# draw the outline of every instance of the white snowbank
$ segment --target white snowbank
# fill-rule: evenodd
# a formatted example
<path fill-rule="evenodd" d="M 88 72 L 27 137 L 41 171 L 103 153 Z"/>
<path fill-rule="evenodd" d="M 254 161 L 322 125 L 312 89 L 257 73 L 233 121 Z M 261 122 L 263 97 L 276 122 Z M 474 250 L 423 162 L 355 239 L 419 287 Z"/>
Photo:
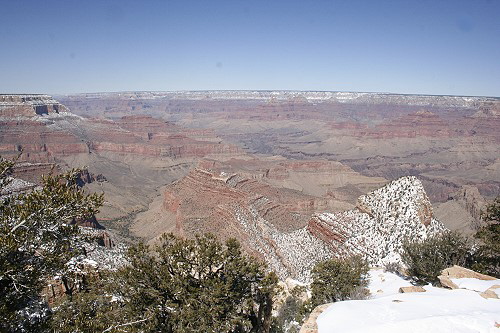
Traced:
<path fill-rule="evenodd" d="M 471 332 L 500 332 L 500 328 L 494 326 L 500 323 L 500 299 L 484 299 L 477 293 L 470 290 L 460 289 L 452 290 L 426 286 L 426 293 L 398 293 L 399 287 L 410 285 L 408 282 L 391 273 L 384 273 L 380 270 L 370 271 L 372 281 L 369 288 L 372 292 L 374 298 L 369 300 L 362 300 L 338 302 L 331 305 L 317 319 L 318 333 L 349 332 L 382 332 L 386 333 L 397 332 L 456 332 L 460 333 Z M 383 292 L 376 293 L 377 289 Z"/>
<path fill-rule="evenodd" d="M 370 280 L 369 288 L 372 298 L 378 298 L 399 293 L 399 288 L 402 287 L 411 286 L 411 283 L 396 275 L 391 273 L 385 272 L 381 269 L 374 270 L 369 270 Z"/>
<path fill-rule="evenodd" d="M 461 278 L 457 279 L 451 279 L 452 282 L 456 284 L 459 288 L 473 290 L 481 292 L 483 292 L 495 285 L 500 285 L 500 279 L 492 280 L 481 280 L 473 278 Z"/>

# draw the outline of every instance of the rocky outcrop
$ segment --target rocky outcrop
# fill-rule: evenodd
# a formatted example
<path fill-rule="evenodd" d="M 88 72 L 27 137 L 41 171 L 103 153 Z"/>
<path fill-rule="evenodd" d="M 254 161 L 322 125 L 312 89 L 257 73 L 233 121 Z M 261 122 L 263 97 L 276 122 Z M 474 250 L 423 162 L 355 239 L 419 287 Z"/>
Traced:
<path fill-rule="evenodd" d="M 496 285 L 495 285 L 489 288 L 485 291 L 480 293 L 480 296 L 486 299 L 499 299 L 500 291 L 500 284 Z M 498 325 L 499 326 L 500 328 L 500 325 Z"/>
<path fill-rule="evenodd" d="M 38 115 L 40 116 L 63 112 L 68 112 L 67 108 L 51 97 L 52 96 L 44 95 L 30 94 L 32 95 L 0 95 L 0 117 L 17 117 L 21 116 L 26 117 L 30 117 Z"/>
<path fill-rule="evenodd" d="M 150 234 L 158 235 L 165 231 L 173 230 L 178 234 L 190 237 L 196 233 L 211 232 L 223 239 L 232 237 L 239 240 L 246 252 L 266 261 L 272 269 L 276 271 L 281 278 L 293 277 L 302 280 L 307 278 L 310 267 L 316 258 L 325 259 L 331 255 L 331 251 L 320 240 L 316 239 L 303 228 L 311 213 L 308 206 L 305 210 L 300 210 L 297 203 L 310 197 L 292 190 L 273 187 L 257 179 L 235 173 L 231 174 L 225 172 L 196 168 L 183 178 L 166 187 L 164 194 L 162 218 L 166 219 L 160 226 L 153 221 L 148 222 L 155 232 Z M 147 225 L 133 227 L 140 230 L 140 235 L 150 235 Z M 214 165 L 204 162 L 205 166 Z"/>
<path fill-rule="evenodd" d="M 329 306 L 333 304 L 334 303 L 326 303 L 328 304 L 324 304 L 320 305 L 313 309 L 313 310 L 301 327 L 299 333 L 318 333 L 318 328 L 316 320 Z"/>
<path fill-rule="evenodd" d="M 360 254 L 367 257 L 370 262 L 375 265 L 382 265 L 387 263 L 400 261 L 399 253 L 404 239 L 424 239 L 445 229 L 440 222 L 433 218 L 431 205 L 420 181 L 415 177 L 403 177 L 390 183 L 383 187 L 360 197 L 356 209 L 336 214 L 326 213 L 314 215 L 309 222 L 307 229 L 316 237 L 328 243 L 335 253 L 345 256 L 356 254 Z"/>
<path fill-rule="evenodd" d="M 460 288 L 450 279 L 471 278 L 481 280 L 496 280 L 496 278 L 483 274 L 474 271 L 460 266 L 454 265 L 453 267 L 447 268 L 443 270 L 438 278 L 442 286 L 452 289 L 456 289 Z"/>
<path fill-rule="evenodd" d="M 71 224 L 77 224 L 78 226 L 91 228 L 96 229 L 105 229 L 97 220 L 96 216 L 94 215 L 90 216 L 92 217 L 85 218 L 73 219 L 71 222 Z"/>
<path fill-rule="evenodd" d="M 454 266 L 443 270 L 438 278 L 442 286 L 451 289 L 466 289 L 475 291 L 482 297 L 488 299 L 496 299 L 500 298 L 500 279 L 473 271 L 460 266 L 454 265 Z"/>
<path fill-rule="evenodd" d="M 333 257 L 343 257 L 358 253 L 367 256 L 373 264 L 381 264 L 400 260 L 398 253 L 405 238 L 419 239 L 440 231 L 443 227 L 433 218 L 431 207 L 420 182 L 414 177 L 404 178 L 359 198 L 359 207 L 364 206 L 365 213 L 358 209 L 334 214 L 315 214 L 310 218 L 312 211 L 308 208 L 302 211 L 300 203 L 308 196 L 292 190 L 273 187 L 262 181 L 266 178 L 253 178 L 248 174 L 233 173 L 221 170 L 221 163 L 205 161 L 199 165 L 211 170 L 196 168 L 180 180 L 166 187 L 163 198 L 163 206 L 162 225 L 151 221 L 152 235 L 162 234 L 160 227 L 188 237 L 197 233 L 213 232 L 223 239 L 231 237 L 237 238 L 248 253 L 261 258 L 283 279 L 290 277 L 302 281 L 308 281 L 310 271 L 317 262 Z M 133 227 L 148 238 L 147 225 Z M 318 198 L 310 197 L 312 201 Z"/>
<path fill-rule="evenodd" d="M 426 291 L 423 287 L 419 286 L 410 286 L 406 287 L 400 287 L 399 289 L 399 293 L 405 293 L 422 292 L 426 292 Z"/>

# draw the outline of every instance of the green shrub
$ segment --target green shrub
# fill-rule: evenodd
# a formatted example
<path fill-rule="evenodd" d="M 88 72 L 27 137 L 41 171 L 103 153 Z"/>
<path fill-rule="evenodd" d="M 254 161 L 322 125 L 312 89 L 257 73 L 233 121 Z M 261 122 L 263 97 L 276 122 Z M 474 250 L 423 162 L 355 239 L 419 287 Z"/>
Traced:
<path fill-rule="evenodd" d="M 406 241 L 403 245 L 402 260 L 407 268 L 407 272 L 414 282 L 421 285 L 430 283 L 434 285 L 439 285 L 438 277 L 443 269 L 447 268 L 454 265 L 466 266 L 470 255 L 470 247 L 467 240 L 455 232 L 448 231 L 438 235 L 434 236 L 421 241 Z"/>
<path fill-rule="evenodd" d="M 368 284 L 368 264 L 361 256 L 354 256 L 347 259 L 331 259 L 317 264 L 312 271 L 311 296 L 311 306 L 313 307 L 321 304 L 351 299 L 356 299 L 365 298 L 368 294 L 366 287 Z"/>
<path fill-rule="evenodd" d="M 487 206 L 486 211 L 482 214 L 483 218 L 488 224 L 480 229 L 475 235 L 475 237 L 479 242 L 479 246 L 474 256 L 474 262 L 472 266 L 473 269 L 482 273 L 494 276 L 500 279 L 500 196 L 495 199 L 495 201 Z"/>

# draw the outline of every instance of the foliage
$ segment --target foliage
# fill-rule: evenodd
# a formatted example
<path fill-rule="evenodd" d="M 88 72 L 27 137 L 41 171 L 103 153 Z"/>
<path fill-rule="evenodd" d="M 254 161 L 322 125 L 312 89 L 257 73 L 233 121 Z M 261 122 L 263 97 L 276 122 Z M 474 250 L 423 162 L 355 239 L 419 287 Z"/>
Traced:
<path fill-rule="evenodd" d="M 122 269 L 115 274 L 111 283 L 114 295 L 126 301 L 120 315 L 123 319 L 113 327 L 120 327 L 121 331 L 132 332 L 139 330 L 144 332 L 269 332 L 273 299 L 277 289 L 277 276 L 273 273 L 266 274 L 261 264 L 242 255 L 239 243 L 233 239 L 227 241 L 224 245 L 217 241 L 214 236 L 209 234 L 190 239 L 181 239 L 169 234 L 161 237 L 161 243 L 153 248 L 140 244 L 129 249 L 130 265 Z M 135 324 L 125 326 L 126 322 Z"/>
<path fill-rule="evenodd" d="M 359 296 L 360 286 L 363 291 L 368 284 L 368 274 L 369 267 L 367 262 L 361 256 L 354 256 L 346 259 L 331 259 L 317 264 L 312 271 L 311 296 L 311 309 L 321 304 L 351 299 L 355 293 Z"/>
<path fill-rule="evenodd" d="M 475 238 L 479 240 L 480 245 L 476 252 L 474 257 L 475 261 L 472 268 L 482 273 L 491 275 L 500 278 L 500 195 L 491 204 L 487 206 L 486 210 L 483 214 L 483 218 L 488 224 L 480 229 L 475 235 Z"/>
<path fill-rule="evenodd" d="M 6 193 L 11 182 L 12 162 L 0 158 L 0 192 L 5 195 L 0 199 L 0 318 L 0 331 L 14 332 L 19 331 L 39 330 L 48 312 L 39 296 L 47 278 L 61 271 L 67 261 L 79 251 L 76 241 L 79 236 L 79 229 L 70 223 L 75 219 L 84 218 L 96 213 L 102 202 L 102 195 L 86 195 L 75 183 L 76 170 L 60 175 L 45 177 L 41 188 L 19 194 Z"/>
<path fill-rule="evenodd" d="M 431 283 L 435 285 L 439 285 L 438 277 L 443 269 L 450 267 L 454 265 L 467 266 L 470 254 L 470 246 L 467 240 L 456 232 L 447 231 L 437 235 L 433 236 L 421 241 L 405 241 L 403 244 L 402 260 L 407 268 L 407 272 L 414 282 L 421 285 Z"/>
<path fill-rule="evenodd" d="M 482 215 L 483 219 L 486 221 L 493 223 L 500 223 L 500 196 L 497 196 L 493 202 L 491 204 L 487 205 L 486 210 Z"/>
<path fill-rule="evenodd" d="M 297 286 L 292 289 L 290 294 L 285 299 L 283 303 L 278 307 L 276 316 L 272 320 L 271 332 L 276 333 L 286 332 L 289 333 L 298 333 L 303 322 L 307 314 L 304 307 L 307 296 L 307 289 L 303 286 Z"/>
<path fill-rule="evenodd" d="M 54 311 L 50 321 L 50 331 L 60 333 L 81 333 L 102 332 L 114 323 L 121 307 L 120 303 L 113 300 L 111 296 L 100 294 L 96 285 L 92 291 L 80 292 L 71 297 L 66 299 L 53 309 Z"/>

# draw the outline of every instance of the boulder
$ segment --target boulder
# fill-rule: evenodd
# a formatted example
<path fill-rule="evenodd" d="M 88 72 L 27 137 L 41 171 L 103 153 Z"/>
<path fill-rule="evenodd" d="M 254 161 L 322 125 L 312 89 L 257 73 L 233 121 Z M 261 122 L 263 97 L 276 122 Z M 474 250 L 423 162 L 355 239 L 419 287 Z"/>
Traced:
<path fill-rule="evenodd" d="M 426 292 L 426 291 L 423 287 L 419 286 L 409 286 L 405 287 L 400 287 L 399 289 L 399 293 L 407 293 L 422 292 Z"/>
<path fill-rule="evenodd" d="M 485 291 L 479 294 L 484 298 L 489 299 L 499 299 L 499 296 L 500 290 L 499 291 L 495 291 L 496 289 L 500 289 L 500 286 L 500 285 L 495 285 L 489 288 Z"/>
<path fill-rule="evenodd" d="M 442 286 L 452 289 L 458 289 L 458 286 L 454 283 L 453 283 L 451 279 L 468 278 L 473 278 L 481 280 L 496 280 L 496 278 L 491 276 L 485 275 L 463 267 L 457 265 L 453 265 L 455 266 L 443 270 L 438 278 Z"/>

